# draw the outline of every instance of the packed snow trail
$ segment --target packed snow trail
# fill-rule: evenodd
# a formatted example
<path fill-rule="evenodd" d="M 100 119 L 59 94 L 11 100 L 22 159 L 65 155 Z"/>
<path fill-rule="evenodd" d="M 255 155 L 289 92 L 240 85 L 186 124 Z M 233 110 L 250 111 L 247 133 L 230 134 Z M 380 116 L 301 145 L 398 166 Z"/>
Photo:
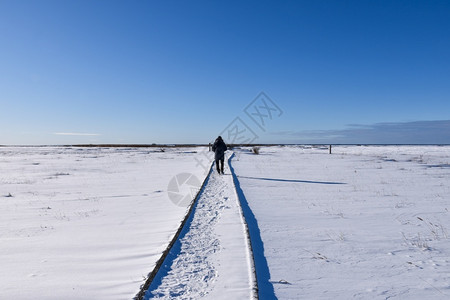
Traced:
<path fill-rule="evenodd" d="M 184 228 L 145 295 L 145 299 L 172 299 L 176 298 L 189 299 L 257 299 L 256 282 L 254 274 L 253 260 L 245 223 L 230 171 L 227 164 L 224 175 L 219 175 L 213 167 L 203 189 L 199 195 L 194 208 Z"/>

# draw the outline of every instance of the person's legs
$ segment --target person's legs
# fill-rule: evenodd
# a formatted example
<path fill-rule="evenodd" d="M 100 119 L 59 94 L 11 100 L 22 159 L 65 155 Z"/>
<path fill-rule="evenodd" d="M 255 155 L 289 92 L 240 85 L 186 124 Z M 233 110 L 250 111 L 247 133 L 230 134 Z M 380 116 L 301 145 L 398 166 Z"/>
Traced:
<path fill-rule="evenodd" d="M 223 158 L 220 160 L 221 164 L 221 171 L 223 175 L 224 173 L 224 158 Z"/>
<path fill-rule="evenodd" d="M 219 164 L 220 160 L 218 158 L 215 162 L 217 171 L 220 175 L 220 168 Z"/>

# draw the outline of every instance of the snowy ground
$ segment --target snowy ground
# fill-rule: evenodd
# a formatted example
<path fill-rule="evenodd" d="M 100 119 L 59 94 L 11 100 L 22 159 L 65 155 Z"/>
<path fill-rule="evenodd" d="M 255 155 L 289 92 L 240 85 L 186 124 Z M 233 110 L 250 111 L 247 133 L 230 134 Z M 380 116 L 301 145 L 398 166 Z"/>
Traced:
<path fill-rule="evenodd" d="M 279 299 L 443 299 L 450 299 L 450 147 L 425 146 L 345 147 L 333 147 L 333 154 L 329 155 L 327 149 L 292 147 L 262 148 L 260 156 L 243 151 L 233 162 L 241 187 L 258 223 L 270 272 L 269 284 Z"/>
<path fill-rule="evenodd" d="M 163 153 L 157 148 L 115 148 L 11 147 L 0 147 L 0 202 L 2 215 L 0 221 L 0 299 L 131 299 L 137 292 L 177 229 L 186 212 L 186 207 L 180 207 L 170 201 L 167 191 L 170 180 L 179 173 L 190 172 L 202 182 L 205 170 L 199 166 L 194 158 L 203 159 L 200 149 L 168 149 Z"/>
<path fill-rule="evenodd" d="M 250 230 L 261 299 L 388 299 L 450 299 L 450 147 L 426 146 L 334 147 L 330 156 L 327 149 L 293 146 L 288 147 L 262 147 L 260 156 L 252 154 L 246 149 L 238 150 L 224 176 L 213 174 L 199 199 L 194 213 L 174 250 L 174 254 L 147 295 L 161 297 L 196 298 L 204 294 L 210 298 L 227 298 L 233 291 L 234 299 L 251 298 L 251 277 L 243 223 L 233 183 L 233 173 L 244 214 Z M 154 152 L 159 149 L 32 147 L 0 147 L 0 197 L 2 213 L 0 220 L 0 299 L 130 299 L 135 295 L 176 231 L 186 212 L 186 207 L 175 205 L 169 198 L 170 182 L 181 173 L 191 173 L 202 182 L 206 174 L 202 165 L 210 164 L 201 149 L 168 149 L 164 152 Z"/>

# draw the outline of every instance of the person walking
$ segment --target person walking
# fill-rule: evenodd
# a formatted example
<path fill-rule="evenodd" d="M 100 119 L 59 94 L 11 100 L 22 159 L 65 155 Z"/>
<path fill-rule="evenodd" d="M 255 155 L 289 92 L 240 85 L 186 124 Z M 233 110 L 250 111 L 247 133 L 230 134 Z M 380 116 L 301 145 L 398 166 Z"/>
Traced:
<path fill-rule="evenodd" d="M 223 140 L 221 136 L 219 136 L 215 141 L 212 147 L 212 151 L 216 152 L 215 153 L 215 161 L 217 172 L 220 174 L 224 174 L 224 154 L 226 150 L 227 152 L 227 147 Z M 219 164 L 220 162 L 220 166 L 219 168 Z"/>

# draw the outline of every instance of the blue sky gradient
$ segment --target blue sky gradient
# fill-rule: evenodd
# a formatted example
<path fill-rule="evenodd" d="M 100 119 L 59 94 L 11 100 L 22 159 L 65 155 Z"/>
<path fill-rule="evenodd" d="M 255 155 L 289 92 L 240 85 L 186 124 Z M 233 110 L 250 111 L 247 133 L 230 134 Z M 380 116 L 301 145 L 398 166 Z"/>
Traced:
<path fill-rule="evenodd" d="M 450 1 L 320 1 L 84 1 L 26 1 L 0 0 L 0 99 L 2 115 L 0 119 L 0 144 L 154 143 L 208 143 L 230 126 L 236 118 L 254 133 L 254 143 L 449 143 L 450 79 Z M 264 128 L 259 127 L 246 108 L 252 103 L 261 108 L 258 97 L 262 91 L 282 111 L 270 117 L 264 109 Z M 398 128 L 412 128 L 406 133 Z"/>

